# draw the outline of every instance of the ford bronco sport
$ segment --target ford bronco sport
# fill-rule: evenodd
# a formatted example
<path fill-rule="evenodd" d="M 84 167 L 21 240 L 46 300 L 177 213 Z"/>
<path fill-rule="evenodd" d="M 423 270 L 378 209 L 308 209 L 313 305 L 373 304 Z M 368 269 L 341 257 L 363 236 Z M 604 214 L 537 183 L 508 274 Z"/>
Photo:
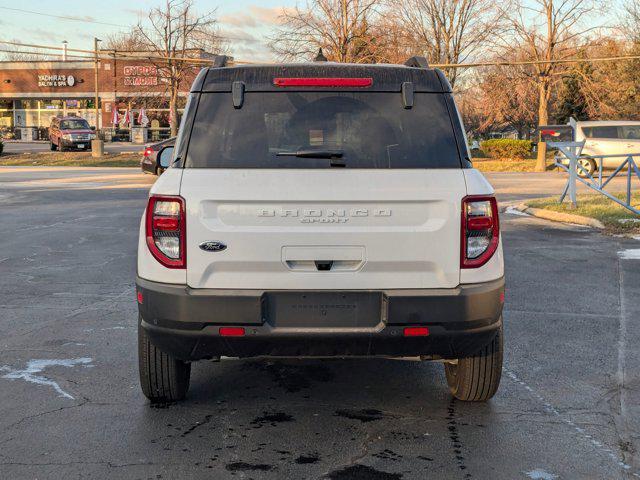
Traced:
<path fill-rule="evenodd" d="M 502 310 L 504 299 L 503 259 L 497 206 L 492 187 L 471 164 L 463 126 L 444 73 L 428 67 L 424 58 L 414 57 L 404 65 L 363 65 L 320 62 L 280 65 L 220 66 L 204 69 L 194 81 L 175 146 L 163 149 L 160 159 L 172 154 L 171 167 L 154 183 L 140 226 L 136 285 L 139 310 L 139 366 L 142 391 L 153 403 L 184 399 L 189 386 L 190 362 L 223 357 L 409 357 L 443 362 L 450 391 L 459 400 L 484 401 L 494 396 L 500 381 L 503 349 Z"/>

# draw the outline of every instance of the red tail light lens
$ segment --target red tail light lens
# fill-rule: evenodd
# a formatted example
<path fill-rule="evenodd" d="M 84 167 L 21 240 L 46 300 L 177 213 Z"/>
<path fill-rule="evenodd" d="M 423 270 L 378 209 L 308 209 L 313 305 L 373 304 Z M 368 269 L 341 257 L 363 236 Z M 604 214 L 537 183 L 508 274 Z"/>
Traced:
<path fill-rule="evenodd" d="M 245 334 L 245 329 L 242 327 L 220 327 L 219 330 L 219 334 L 222 336 L 244 336 Z"/>
<path fill-rule="evenodd" d="M 468 196 L 463 199 L 462 207 L 461 248 L 461 268 L 476 268 L 485 264 L 493 255 L 498 247 L 499 237 L 499 221 L 497 203 L 494 196 Z"/>
<path fill-rule="evenodd" d="M 164 266 L 168 268 L 186 268 L 186 219 L 184 198 L 177 196 L 150 196 L 146 212 L 146 239 L 148 248 L 154 257 Z"/>
<path fill-rule="evenodd" d="M 275 86 L 282 87 L 371 87 L 373 83 L 373 78 L 274 78 L 273 83 Z"/>
<path fill-rule="evenodd" d="M 151 155 L 152 153 L 152 149 L 150 148 L 146 148 L 143 153 L 144 156 L 147 157 Z"/>
<path fill-rule="evenodd" d="M 427 336 L 429 335 L 429 332 L 428 327 L 405 327 L 403 333 L 405 337 Z"/>

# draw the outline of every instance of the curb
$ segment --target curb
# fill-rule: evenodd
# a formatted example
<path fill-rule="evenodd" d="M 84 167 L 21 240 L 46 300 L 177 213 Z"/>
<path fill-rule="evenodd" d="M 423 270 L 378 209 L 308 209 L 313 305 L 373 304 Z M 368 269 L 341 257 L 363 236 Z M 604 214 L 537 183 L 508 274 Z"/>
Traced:
<path fill-rule="evenodd" d="M 552 211 L 538 208 L 530 207 L 524 203 L 514 205 L 508 205 L 521 212 L 536 217 L 558 222 L 575 224 L 587 226 L 598 229 L 605 229 L 605 226 L 598 220 L 592 218 L 579 215 Z"/>

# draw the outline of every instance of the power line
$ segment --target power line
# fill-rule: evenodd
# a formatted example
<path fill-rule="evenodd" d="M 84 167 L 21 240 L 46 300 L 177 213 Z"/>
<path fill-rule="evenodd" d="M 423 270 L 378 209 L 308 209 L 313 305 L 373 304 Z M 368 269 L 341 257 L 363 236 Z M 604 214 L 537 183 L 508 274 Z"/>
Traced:
<path fill-rule="evenodd" d="M 142 54 L 130 55 L 123 53 L 119 53 L 115 50 L 100 50 L 102 55 L 98 54 L 98 59 L 105 60 L 121 59 L 136 60 L 163 61 L 179 61 L 197 64 L 210 64 L 213 59 L 165 55 L 155 55 L 151 51 L 149 55 Z M 12 45 L 20 47 L 33 48 L 63 51 L 65 47 L 47 45 L 29 44 L 7 41 L 0 41 L 0 44 Z M 87 56 L 74 55 L 78 58 L 85 58 L 89 60 L 95 59 L 94 51 L 90 50 L 71 48 L 67 48 L 67 52 L 74 52 L 91 54 Z M 22 52 L 29 53 L 37 54 L 36 52 Z M 50 54 L 43 53 L 46 55 L 54 55 Z"/>
<path fill-rule="evenodd" d="M 84 23 L 89 23 L 108 26 L 112 26 L 121 28 L 130 29 L 134 26 L 130 25 L 125 25 L 99 21 L 77 17 L 60 15 L 52 14 L 48 13 L 9 7 L 0 6 L 0 9 L 22 13 L 24 13 L 54 18 L 71 21 L 76 21 Z M 251 39 L 247 38 L 233 36 L 222 36 L 218 35 L 217 37 L 224 40 L 228 40 L 247 41 Z"/>
<path fill-rule="evenodd" d="M 39 52 L 20 50 L 0 49 L 0 53 L 22 54 L 38 56 L 55 57 L 59 57 L 53 53 L 43 52 Z M 71 57 L 75 58 L 93 60 L 94 58 L 92 57 L 76 55 L 71 54 L 67 54 L 67 57 Z M 50 60 L 55 61 L 59 61 L 59 58 L 50 58 Z M 30 61 L 28 60 L 14 60 L 17 61 Z"/>
<path fill-rule="evenodd" d="M 553 64 L 584 63 L 592 63 L 613 61 L 626 60 L 636 60 L 640 59 L 640 55 L 623 55 L 619 56 L 603 57 L 581 58 L 546 60 L 532 60 L 524 61 L 502 62 L 481 62 L 473 63 L 451 64 L 430 64 L 431 67 L 438 68 L 471 68 L 491 66 L 527 66 Z"/>
<path fill-rule="evenodd" d="M 43 16 L 71 21 L 79 21 L 79 22 L 96 24 L 108 26 L 113 26 L 123 28 L 130 28 L 129 26 L 111 23 L 107 22 L 103 22 L 89 19 L 85 19 L 77 17 L 58 15 L 28 10 L 8 7 L 0 6 L 0 9 L 22 13 L 26 13 L 30 14 Z"/>
<path fill-rule="evenodd" d="M 617 61 L 640 60 L 640 55 L 618 55 L 620 56 L 542 60 L 510 61 L 481 62 L 450 64 L 430 64 L 431 67 L 447 69 L 458 68 L 472 68 L 496 66 L 527 66 L 551 64 L 591 63 Z M 165 55 L 155 55 L 151 51 L 149 55 L 141 53 L 136 55 L 128 55 L 124 53 L 120 53 L 116 50 L 100 50 L 99 59 L 104 60 L 122 59 L 133 60 L 164 61 L 179 61 L 203 65 L 211 64 L 212 59 Z M 0 40 L 0 44 L 12 45 L 20 47 L 35 48 L 62 51 L 63 47 L 47 45 L 28 44 Z M 91 60 L 95 58 L 93 50 L 67 48 L 68 52 L 91 54 L 86 56 L 76 55 L 68 55 L 78 58 Z M 6 52 L 39 55 L 54 55 L 49 53 L 5 50 Z M 251 62 L 233 60 L 234 64 L 251 64 Z"/>

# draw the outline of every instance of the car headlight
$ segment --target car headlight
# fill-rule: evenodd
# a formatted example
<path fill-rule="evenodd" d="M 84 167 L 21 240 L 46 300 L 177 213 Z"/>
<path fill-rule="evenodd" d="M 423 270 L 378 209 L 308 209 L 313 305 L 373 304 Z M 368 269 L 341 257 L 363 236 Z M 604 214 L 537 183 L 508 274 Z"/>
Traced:
<path fill-rule="evenodd" d="M 97 135 L 95 134 L 90 134 L 89 136 L 90 140 L 95 140 L 97 137 Z"/>
<path fill-rule="evenodd" d="M 63 134 L 62 137 L 62 139 L 67 140 L 72 140 L 72 138 L 71 134 Z"/>

